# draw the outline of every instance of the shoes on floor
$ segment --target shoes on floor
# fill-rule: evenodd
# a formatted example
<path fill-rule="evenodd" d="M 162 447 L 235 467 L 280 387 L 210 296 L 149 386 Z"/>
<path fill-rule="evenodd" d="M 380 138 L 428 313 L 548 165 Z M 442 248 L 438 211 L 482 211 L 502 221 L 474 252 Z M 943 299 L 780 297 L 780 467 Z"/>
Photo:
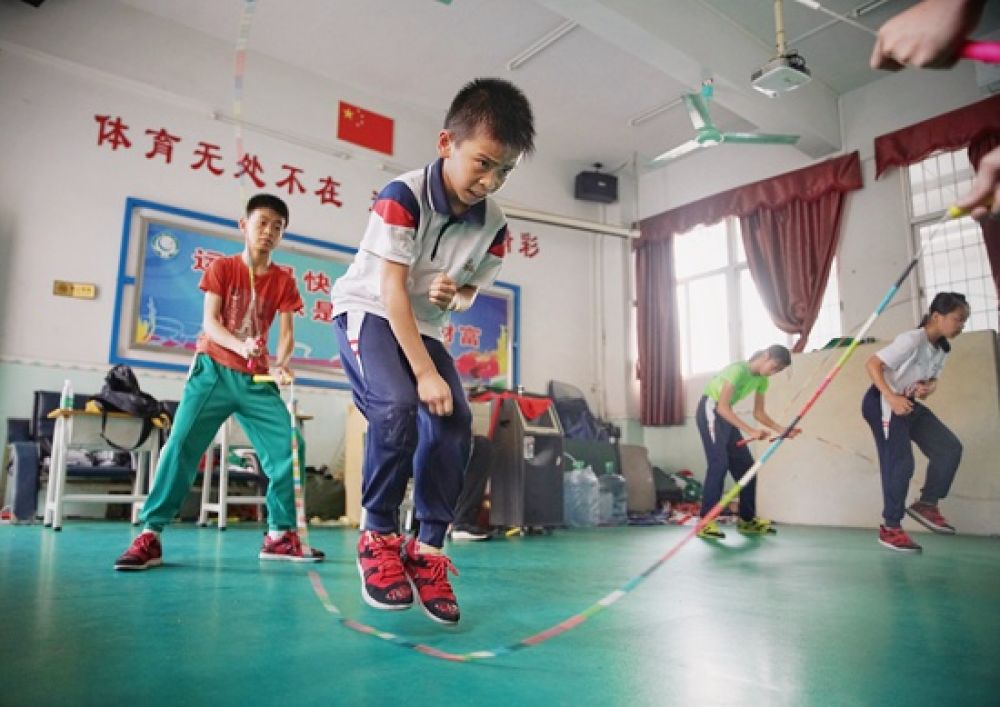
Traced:
<path fill-rule="evenodd" d="M 879 532 L 879 543 L 885 547 L 897 551 L 907 553 L 916 553 L 922 550 L 921 546 L 912 540 L 908 534 L 901 528 L 892 528 L 881 525 Z"/>
<path fill-rule="evenodd" d="M 922 502 L 916 502 L 906 509 L 906 514 L 918 522 L 934 532 L 941 534 L 955 534 L 957 530 L 940 514 L 937 504 L 930 504 Z"/>
<path fill-rule="evenodd" d="M 706 539 L 725 539 L 725 533 L 720 528 L 717 522 L 714 520 L 704 526 L 697 534 L 699 538 Z"/>
<path fill-rule="evenodd" d="M 410 608 L 413 602 L 413 593 L 404 568 L 401 556 L 403 537 L 397 534 L 384 534 L 366 530 L 361 532 L 358 544 L 357 566 L 361 581 L 361 591 L 364 601 L 372 607 L 384 610 L 402 610 Z"/>
<path fill-rule="evenodd" d="M 297 531 L 287 530 L 278 538 L 271 538 L 270 535 L 265 535 L 263 546 L 259 554 L 259 559 L 298 562 L 322 562 L 326 554 L 315 548 L 303 546 Z"/>
<path fill-rule="evenodd" d="M 453 589 L 448 580 L 448 572 L 457 575 L 457 569 L 445 554 L 418 553 L 417 539 L 412 537 L 403 549 L 403 562 L 406 574 L 412 584 L 422 608 L 429 618 L 441 624 L 455 625 L 460 619 L 460 611 Z"/>
<path fill-rule="evenodd" d="M 747 535 L 757 535 L 776 534 L 776 529 L 772 526 L 772 521 L 755 516 L 755 517 L 748 521 L 742 519 L 738 521 L 737 526 L 738 531 Z"/>
<path fill-rule="evenodd" d="M 456 541 L 487 541 L 491 539 L 491 533 L 486 529 L 475 526 L 471 526 L 457 525 L 452 528 L 450 535 L 451 540 Z"/>
<path fill-rule="evenodd" d="M 115 562 L 114 569 L 124 571 L 139 571 L 162 565 L 162 547 L 156 534 L 152 532 L 142 532 L 135 538 L 130 546 Z"/>

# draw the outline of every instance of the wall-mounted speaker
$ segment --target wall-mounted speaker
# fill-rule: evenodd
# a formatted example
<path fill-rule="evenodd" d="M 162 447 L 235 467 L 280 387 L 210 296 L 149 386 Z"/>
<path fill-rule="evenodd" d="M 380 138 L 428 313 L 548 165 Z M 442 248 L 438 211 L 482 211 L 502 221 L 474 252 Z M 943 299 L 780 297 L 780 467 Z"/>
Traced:
<path fill-rule="evenodd" d="M 575 199 L 604 203 L 615 203 L 618 199 L 618 180 L 616 176 L 599 172 L 600 166 L 598 163 L 596 171 L 583 171 L 576 175 L 574 193 Z"/>

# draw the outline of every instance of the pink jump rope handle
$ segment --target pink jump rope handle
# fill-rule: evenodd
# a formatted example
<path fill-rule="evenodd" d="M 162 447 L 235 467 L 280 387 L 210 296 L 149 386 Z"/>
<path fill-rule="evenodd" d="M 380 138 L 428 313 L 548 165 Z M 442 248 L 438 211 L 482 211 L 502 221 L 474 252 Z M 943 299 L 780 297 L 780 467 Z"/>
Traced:
<path fill-rule="evenodd" d="M 1000 63 L 1000 42 L 988 41 L 966 41 L 959 49 L 959 56 L 964 59 L 969 59 L 986 63 L 996 64 Z"/>

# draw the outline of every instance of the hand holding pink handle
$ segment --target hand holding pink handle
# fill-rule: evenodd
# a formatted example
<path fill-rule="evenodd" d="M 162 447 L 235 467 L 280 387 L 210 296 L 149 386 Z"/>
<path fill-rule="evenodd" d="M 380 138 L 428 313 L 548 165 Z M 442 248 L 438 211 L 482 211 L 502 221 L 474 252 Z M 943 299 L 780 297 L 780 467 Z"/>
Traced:
<path fill-rule="evenodd" d="M 1000 42 L 988 41 L 966 41 L 959 49 L 959 56 L 964 59 L 969 59 L 986 63 L 996 64 L 1000 63 Z"/>

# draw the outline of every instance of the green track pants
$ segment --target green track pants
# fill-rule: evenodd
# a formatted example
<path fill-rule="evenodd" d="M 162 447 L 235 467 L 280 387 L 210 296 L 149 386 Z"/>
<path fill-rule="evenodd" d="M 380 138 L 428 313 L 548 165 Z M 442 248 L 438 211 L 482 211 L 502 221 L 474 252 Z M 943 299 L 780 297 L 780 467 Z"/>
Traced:
<path fill-rule="evenodd" d="M 289 414 L 274 383 L 253 383 L 251 375 L 233 370 L 218 363 L 205 354 L 197 354 L 172 425 L 167 442 L 162 451 L 151 488 L 140 517 L 146 528 L 160 531 L 175 517 L 194 482 L 200 460 L 223 422 L 233 413 L 253 445 L 264 472 L 270 480 L 266 497 L 269 528 L 275 531 L 296 527 L 294 502 Z M 304 474 L 305 443 L 298 431 L 299 439 L 300 468 Z"/>

